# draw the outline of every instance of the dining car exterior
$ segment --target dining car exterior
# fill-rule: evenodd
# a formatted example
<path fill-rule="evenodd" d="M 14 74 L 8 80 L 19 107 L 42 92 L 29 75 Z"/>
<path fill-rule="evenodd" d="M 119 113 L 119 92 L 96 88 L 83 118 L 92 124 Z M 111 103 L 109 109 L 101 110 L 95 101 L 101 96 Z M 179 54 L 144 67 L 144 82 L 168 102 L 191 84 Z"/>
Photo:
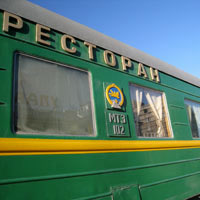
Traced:
<path fill-rule="evenodd" d="M 0 171 L 0 199 L 9 200 L 71 199 L 128 200 L 197 199 L 200 191 L 200 79 L 184 72 L 158 59 L 89 28 L 40 7 L 25 0 L 5 0 L 0 2 Z"/>

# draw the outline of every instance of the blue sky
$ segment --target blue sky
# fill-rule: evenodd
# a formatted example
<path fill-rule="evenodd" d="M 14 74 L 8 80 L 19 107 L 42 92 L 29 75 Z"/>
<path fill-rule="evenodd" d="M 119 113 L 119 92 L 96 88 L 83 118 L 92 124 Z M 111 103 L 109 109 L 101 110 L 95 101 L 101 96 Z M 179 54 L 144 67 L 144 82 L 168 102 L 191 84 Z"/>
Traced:
<path fill-rule="evenodd" d="M 91 0 L 29 0 L 32 2 L 82 24 L 123 42 L 147 53 L 179 68 L 199 78 L 200 78 L 200 8 L 200 0 L 103 0 L 99 1 Z"/>

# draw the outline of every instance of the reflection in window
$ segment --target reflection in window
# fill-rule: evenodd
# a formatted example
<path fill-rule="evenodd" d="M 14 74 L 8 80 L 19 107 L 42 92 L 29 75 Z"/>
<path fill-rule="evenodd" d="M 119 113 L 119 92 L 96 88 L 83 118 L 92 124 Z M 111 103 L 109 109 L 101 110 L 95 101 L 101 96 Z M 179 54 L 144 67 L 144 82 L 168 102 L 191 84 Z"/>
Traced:
<path fill-rule="evenodd" d="M 89 76 L 87 72 L 74 69 L 64 66 L 38 59 L 22 55 L 18 55 L 18 77 L 17 99 L 15 118 L 15 128 L 18 133 L 52 135 L 94 135 L 90 95 L 89 80 Z"/>
<path fill-rule="evenodd" d="M 199 139 L 200 135 L 200 103 L 194 102 L 195 101 L 185 100 L 185 103 L 187 110 L 189 120 L 192 133 L 192 136 L 196 138 L 198 137 Z"/>
<path fill-rule="evenodd" d="M 172 135 L 170 135 L 168 119 L 166 114 L 166 110 L 164 102 L 164 97 L 163 93 L 157 91 L 142 87 L 131 84 L 130 85 L 130 90 L 132 106 L 136 128 L 137 135 L 141 137 L 168 137 Z"/>

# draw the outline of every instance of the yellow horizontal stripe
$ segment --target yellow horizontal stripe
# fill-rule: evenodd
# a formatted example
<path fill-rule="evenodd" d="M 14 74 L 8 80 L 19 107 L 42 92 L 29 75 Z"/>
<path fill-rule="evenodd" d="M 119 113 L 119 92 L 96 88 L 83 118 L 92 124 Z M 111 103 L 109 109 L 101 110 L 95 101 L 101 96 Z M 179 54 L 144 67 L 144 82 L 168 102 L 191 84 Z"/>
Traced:
<path fill-rule="evenodd" d="M 193 148 L 200 148 L 200 140 L 189 140 L 179 141 L 169 140 L 139 141 L 131 140 L 127 141 L 111 140 L 70 140 L 48 139 L 35 139 L 13 138 L 0 138 L 0 155 L 24 155 L 57 154 L 69 154 L 92 153 L 97 153 L 120 152 L 141 151 L 164 150 L 178 149 Z"/>

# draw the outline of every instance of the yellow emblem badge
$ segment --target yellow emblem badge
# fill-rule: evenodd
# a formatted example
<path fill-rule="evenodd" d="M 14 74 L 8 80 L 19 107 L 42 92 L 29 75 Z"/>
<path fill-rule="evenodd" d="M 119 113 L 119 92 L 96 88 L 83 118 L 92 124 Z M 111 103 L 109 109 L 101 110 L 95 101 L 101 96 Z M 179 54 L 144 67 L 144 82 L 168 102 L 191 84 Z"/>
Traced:
<path fill-rule="evenodd" d="M 116 108 L 121 109 L 122 104 L 123 106 L 124 101 L 124 97 L 122 92 L 119 87 L 114 84 L 111 84 L 107 86 L 106 91 L 106 97 L 108 101 L 112 108 Z"/>

